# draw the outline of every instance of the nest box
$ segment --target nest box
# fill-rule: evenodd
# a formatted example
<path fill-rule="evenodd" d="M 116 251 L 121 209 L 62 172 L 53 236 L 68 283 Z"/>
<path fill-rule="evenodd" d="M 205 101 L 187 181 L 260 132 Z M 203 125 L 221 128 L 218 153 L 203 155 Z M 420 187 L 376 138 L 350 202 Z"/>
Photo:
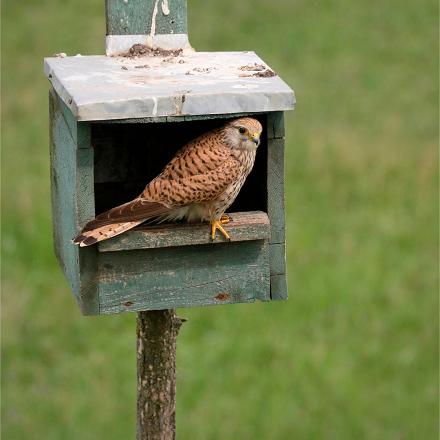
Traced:
<path fill-rule="evenodd" d="M 151 36 L 144 31 L 141 39 L 135 35 L 107 36 L 107 56 L 82 56 L 45 58 L 45 72 L 52 85 L 50 92 L 51 170 L 53 224 L 56 255 L 83 314 L 109 314 L 122 312 L 283 299 L 287 298 L 285 267 L 284 183 L 284 133 L 283 112 L 294 107 L 294 95 L 290 88 L 253 52 L 196 52 L 189 48 L 182 33 L 171 35 L 175 48 L 149 50 L 140 45 L 122 55 L 135 42 L 146 43 Z M 94 215 L 135 198 L 150 180 L 158 174 L 179 148 L 199 135 L 231 119 L 246 115 L 256 117 L 264 128 L 254 167 L 235 202 L 228 211 L 233 221 L 226 226 L 233 241 L 225 243 L 221 237 L 211 243 L 208 225 L 169 224 L 141 226 L 91 247 L 79 248 L 70 241 Z M 167 40 L 163 35 L 155 35 L 154 39 Z M 125 8 L 131 3 L 118 2 Z M 163 18 L 171 19 L 162 12 Z"/>

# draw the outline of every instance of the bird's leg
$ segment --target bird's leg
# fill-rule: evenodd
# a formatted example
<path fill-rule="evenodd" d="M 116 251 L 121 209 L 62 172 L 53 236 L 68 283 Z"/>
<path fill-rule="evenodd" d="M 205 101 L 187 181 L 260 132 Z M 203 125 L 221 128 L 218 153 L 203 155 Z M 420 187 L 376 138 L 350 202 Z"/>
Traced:
<path fill-rule="evenodd" d="M 217 228 L 229 242 L 231 240 L 229 235 L 224 228 L 223 228 L 221 219 L 219 220 L 211 220 L 211 238 L 214 242 L 215 238 Z"/>
<path fill-rule="evenodd" d="M 220 219 L 221 224 L 227 224 L 232 221 L 234 220 L 229 216 L 230 215 L 224 213 L 224 215 L 223 213 Z"/>

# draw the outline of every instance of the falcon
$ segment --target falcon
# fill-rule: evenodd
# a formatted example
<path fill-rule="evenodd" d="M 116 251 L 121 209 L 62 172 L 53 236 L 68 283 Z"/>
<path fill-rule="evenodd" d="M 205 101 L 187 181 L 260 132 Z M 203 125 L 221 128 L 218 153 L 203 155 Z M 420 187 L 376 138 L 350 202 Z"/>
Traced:
<path fill-rule="evenodd" d="M 262 129 L 260 122 L 252 118 L 240 118 L 228 122 L 221 127 L 203 134 L 180 149 L 159 175 L 150 182 L 139 196 L 133 200 L 104 212 L 86 224 L 82 231 L 72 242 L 84 247 L 120 234 L 148 220 L 163 222 L 185 221 L 190 222 L 209 222 L 210 226 L 211 239 L 215 240 L 217 229 L 227 240 L 231 238 L 223 226 L 231 220 L 224 212 L 232 204 L 253 167 Z"/>

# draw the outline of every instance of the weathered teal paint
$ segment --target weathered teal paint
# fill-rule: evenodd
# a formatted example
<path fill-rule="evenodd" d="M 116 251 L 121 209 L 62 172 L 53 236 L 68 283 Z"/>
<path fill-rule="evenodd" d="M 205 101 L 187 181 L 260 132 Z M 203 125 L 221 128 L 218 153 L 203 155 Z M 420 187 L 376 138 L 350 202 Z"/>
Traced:
<path fill-rule="evenodd" d="M 50 104 L 50 119 L 51 185 L 53 225 L 55 252 L 66 277 L 81 309 L 84 314 L 95 314 L 99 313 L 98 299 L 96 293 L 96 285 L 97 273 L 96 262 L 97 248 L 80 249 L 72 244 L 71 240 L 77 233 L 84 223 L 94 217 L 93 176 L 93 150 L 90 144 L 90 124 L 76 122 L 69 110 L 51 89 L 49 100 Z"/>
<path fill-rule="evenodd" d="M 272 112 L 268 114 L 267 125 L 267 137 L 270 139 L 284 139 L 285 135 L 284 120 L 284 112 Z"/>
<path fill-rule="evenodd" d="M 285 243 L 271 243 L 269 247 L 270 247 L 270 271 L 271 275 L 280 275 L 285 274 Z"/>
<path fill-rule="evenodd" d="M 227 226 L 236 242 L 210 242 L 206 225 L 191 226 L 185 225 L 158 226 L 154 228 L 139 228 L 90 248 L 79 248 L 71 243 L 71 238 L 77 234 L 86 222 L 95 216 L 94 156 L 91 133 L 93 123 L 77 122 L 71 112 L 51 90 L 50 102 L 51 124 L 51 174 L 55 248 L 60 264 L 84 314 L 109 314 L 130 311 L 148 310 L 282 299 L 288 298 L 285 269 L 284 200 L 284 135 L 283 112 L 255 115 L 263 122 L 267 146 L 267 212 L 248 212 L 237 214 L 236 221 Z M 244 115 L 231 114 L 227 115 L 205 115 L 186 117 L 129 120 L 133 124 L 164 124 L 175 122 L 183 123 L 196 120 L 232 118 Z"/>
<path fill-rule="evenodd" d="M 284 116 L 283 112 L 273 112 L 268 114 L 267 121 L 268 152 L 267 165 L 267 197 L 268 213 L 271 225 L 270 250 L 271 294 L 271 299 L 276 300 L 282 300 L 288 297 L 286 278 L 285 235 L 284 181 Z"/>
<path fill-rule="evenodd" d="M 155 22 L 155 34 L 187 34 L 187 4 L 186 0 L 169 0 L 165 2 L 162 0 L 155 1 L 139 0 L 131 0 L 127 1 L 119 0 L 106 0 L 106 13 L 107 35 L 145 35 L 150 34 L 152 22 Z M 156 15 L 152 14 L 156 6 L 157 10 Z M 167 14 L 166 4 L 170 13 Z"/>
<path fill-rule="evenodd" d="M 99 300 L 101 313 L 118 313 L 124 311 L 135 311 L 245 302 L 251 302 L 257 300 L 270 300 L 270 280 L 268 246 L 265 240 L 258 240 L 248 242 L 226 243 L 215 245 L 201 245 L 170 248 L 160 248 L 149 250 L 139 250 L 99 253 Z"/>
<path fill-rule="evenodd" d="M 271 291 L 270 295 L 272 300 L 286 300 L 288 297 L 288 289 L 287 285 L 286 274 L 279 275 L 271 275 L 270 279 L 271 287 Z"/>

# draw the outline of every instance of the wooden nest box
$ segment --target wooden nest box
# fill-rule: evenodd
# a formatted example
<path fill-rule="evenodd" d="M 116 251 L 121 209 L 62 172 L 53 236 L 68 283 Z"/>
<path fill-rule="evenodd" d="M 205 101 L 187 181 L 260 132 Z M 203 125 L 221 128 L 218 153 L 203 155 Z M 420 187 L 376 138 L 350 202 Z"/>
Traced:
<path fill-rule="evenodd" d="M 285 266 L 284 197 L 284 133 L 283 112 L 294 107 L 294 95 L 290 88 L 253 52 L 196 52 L 181 42 L 183 34 L 175 34 L 179 47 L 149 50 L 140 45 L 124 55 L 57 57 L 45 59 L 45 72 L 52 85 L 50 92 L 51 174 L 54 238 L 57 257 L 83 314 L 110 314 L 124 312 L 270 300 L 287 298 Z M 263 133 L 254 168 L 229 212 L 233 221 L 226 226 L 233 240 L 225 243 L 222 238 L 211 243 L 208 225 L 169 224 L 141 226 L 92 247 L 80 248 L 70 241 L 97 214 L 134 198 L 186 142 L 230 119 L 246 115 L 254 116 L 263 126 Z M 136 30 L 130 34 L 142 33 L 143 40 L 131 35 L 115 35 L 120 29 L 107 37 L 107 53 L 124 50 L 151 37 L 146 30 Z M 160 10 L 157 17 L 173 21 Z M 108 2 L 107 14 L 113 14 L 110 5 L 117 2 Z M 164 40 L 163 35 L 154 35 L 154 39 Z M 123 7 L 129 7 L 130 3 L 118 2 Z"/>

